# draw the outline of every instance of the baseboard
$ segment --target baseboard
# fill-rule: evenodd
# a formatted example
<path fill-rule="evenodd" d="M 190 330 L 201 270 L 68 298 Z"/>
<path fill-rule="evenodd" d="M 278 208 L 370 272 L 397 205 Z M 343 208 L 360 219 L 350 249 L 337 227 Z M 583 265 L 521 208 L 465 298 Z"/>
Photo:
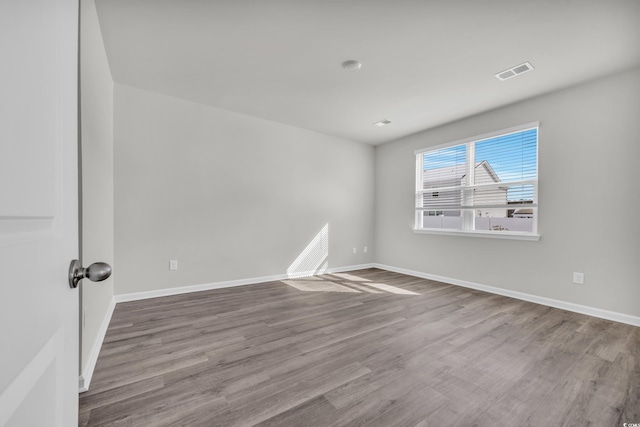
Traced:
<path fill-rule="evenodd" d="M 102 323 L 98 332 L 98 335 L 90 352 L 89 357 L 84 369 L 79 377 L 79 391 L 80 393 L 88 391 L 97 360 L 101 348 L 110 322 L 116 305 L 116 298 L 113 297 L 108 308 Z"/>
<path fill-rule="evenodd" d="M 284 280 L 292 278 L 306 277 L 321 274 L 327 274 L 343 272 L 369 268 L 373 267 L 373 264 L 363 264 L 339 267 L 329 268 L 319 271 L 298 272 L 294 275 L 283 274 L 242 279 L 194 285 L 149 291 L 115 295 L 115 299 L 116 303 L 148 299 L 152 298 L 176 295 L 188 293 L 232 287 L 258 284 L 268 282 Z"/>
<path fill-rule="evenodd" d="M 518 299 L 565 310 L 595 317 L 627 324 L 635 326 L 640 326 L 640 317 L 625 314 L 596 308 L 563 301 L 510 290 L 480 284 L 452 278 L 396 267 L 386 265 L 377 263 L 372 263 L 371 267 L 441 282 L 474 289 Z"/>

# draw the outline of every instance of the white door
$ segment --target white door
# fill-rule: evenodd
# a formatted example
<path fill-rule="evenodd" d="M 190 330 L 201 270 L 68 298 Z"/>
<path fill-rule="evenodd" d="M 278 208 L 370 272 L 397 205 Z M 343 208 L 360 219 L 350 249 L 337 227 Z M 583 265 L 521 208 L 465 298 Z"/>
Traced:
<path fill-rule="evenodd" d="M 78 256 L 77 58 L 78 54 L 78 0 L 0 0 L 0 425 L 25 427 L 77 425 L 78 375 L 78 290 L 69 288 L 67 274 L 70 261 Z"/>

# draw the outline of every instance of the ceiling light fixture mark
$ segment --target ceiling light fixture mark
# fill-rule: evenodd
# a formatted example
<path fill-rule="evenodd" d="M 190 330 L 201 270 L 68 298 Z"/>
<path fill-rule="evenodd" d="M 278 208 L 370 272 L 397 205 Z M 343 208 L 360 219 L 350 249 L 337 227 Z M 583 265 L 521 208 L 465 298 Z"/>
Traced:
<path fill-rule="evenodd" d="M 372 124 L 379 127 L 381 127 L 387 125 L 391 123 L 391 121 L 387 119 L 383 119 L 383 120 L 378 121 Z"/>
<path fill-rule="evenodd" d="M 361 69 L 362 65 L 359 61 L 355 60 L 348 60 L 344 62 L 343 61 L 342 66 L 345 70 L 349 72 L 353 72 L 357 71 Z"/>

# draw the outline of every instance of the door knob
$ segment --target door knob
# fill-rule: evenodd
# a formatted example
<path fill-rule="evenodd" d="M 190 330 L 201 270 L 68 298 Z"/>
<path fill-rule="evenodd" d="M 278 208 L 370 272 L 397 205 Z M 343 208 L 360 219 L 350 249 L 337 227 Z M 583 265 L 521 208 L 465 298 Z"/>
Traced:
<path fill-rule="evenodd" d="M 107 279 L 112 274 L 112 269 L 109 264 L 101 262 L 93 263 L 88 268 L 83 268 L 78 260 L 72 260 L 69 269 L 69 284 L 71 288 L 76 288 L 80 280 L 86 278 L 92 281 L 97 282 Z"/>

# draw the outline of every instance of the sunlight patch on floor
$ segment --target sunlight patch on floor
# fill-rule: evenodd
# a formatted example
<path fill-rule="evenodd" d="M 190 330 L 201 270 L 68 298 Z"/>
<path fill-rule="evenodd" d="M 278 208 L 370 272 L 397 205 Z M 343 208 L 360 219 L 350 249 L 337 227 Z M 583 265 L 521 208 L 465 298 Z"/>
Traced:
<path fill-rule="evenodd" d="M 421 295 L 421 294 L 394 286 L 382 283 L 375 283 L 363 282 L 355 283 L 348 281 L 343 282 L 326 280 L 320 277 L 309 277 L 301 278 L 298 280 L 283 280 L 282 282 L 300 291 L 311 292 L 330 292 L 353 293 L 359 293 L 382 294 L 389 293 L 399 295 Z"/>
<path fill-rule="evenodd" d="M 334 276 L 339 278 L 343 280 L 346 280 L 358 282 L 370 282 L 370 280 L 369 279 L 361 278 L 361 277 L 346 273 L 332 273 L 332 276 Z"/>
<path fill-rule="evenodd" d="M 284 283 L 301 291 L 322 292 L 332 292 L 355 293 L 362 293 L 355 289 L 350 288 L 333 282 L 321 280 L 316 281 L 310 280 L 283 280 Z"/>
<path fill-rule="evenodd" d="M 402 295 L 421 295 L 418 293 L 414 292 L 393 286 L 385 284 L 379 283 L 366 283 L 366 286 L 370 286 L 381 290 L 395 294 Z"/>
<path fill-rule="evenodd" d="M 385 292 L 379 291 L 381 290 L 374 289 L 358 284 L 352 283 L 348 283 L 348 286 L 353 288 L 358 289 L 364 292 L 376 294 L 380 294 Z"/>

